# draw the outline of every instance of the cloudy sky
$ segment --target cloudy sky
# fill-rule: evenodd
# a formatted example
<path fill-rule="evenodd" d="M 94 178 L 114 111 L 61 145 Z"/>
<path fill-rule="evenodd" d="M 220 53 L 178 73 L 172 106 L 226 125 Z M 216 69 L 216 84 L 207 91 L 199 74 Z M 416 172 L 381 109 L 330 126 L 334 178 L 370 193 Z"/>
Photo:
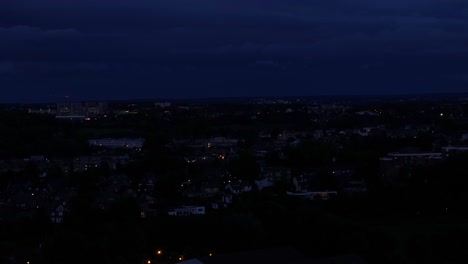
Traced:
<path fill-rule="evenodd" d="M 68 94 L 73 99 L 176 98 L 247 96 L 347 95 L 464 92 L 468 90 L 468 1 L 464 0 L 40 0 L 0 0 L 0 72 L 1 102 L 58 101 Z"/>

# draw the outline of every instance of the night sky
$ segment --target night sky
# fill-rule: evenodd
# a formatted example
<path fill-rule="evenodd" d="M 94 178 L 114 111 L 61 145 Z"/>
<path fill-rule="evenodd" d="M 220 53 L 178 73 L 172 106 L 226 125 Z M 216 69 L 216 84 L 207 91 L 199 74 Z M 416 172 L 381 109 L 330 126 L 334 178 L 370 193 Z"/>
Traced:
<path fill-rule="evenodd" d="M 61 101 L 66 94 L 75 100 L 224 97 L 233 96 L 284 96 L 391 94 L 465 92 L 468 86 L 468 1 L 464 0 L 39 0 L 1 0 L 0 5 L 0 72 L 1 102 L 22 102 Z"/>

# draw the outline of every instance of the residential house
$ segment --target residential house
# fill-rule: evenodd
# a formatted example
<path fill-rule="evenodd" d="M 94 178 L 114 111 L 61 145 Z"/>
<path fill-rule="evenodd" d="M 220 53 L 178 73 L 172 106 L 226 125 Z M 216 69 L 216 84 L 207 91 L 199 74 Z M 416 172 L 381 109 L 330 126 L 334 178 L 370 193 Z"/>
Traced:
<path fill-rule="evenodd" d="M 405 184 L 406 181 L 412 177 L 413 169 L 417 166 L 427 166 L 435 164 L 441 161 L 445 158 L 444 154 L 440 152 L 426 152 L 404 153 L 393 152 L 388 154 L 384 157 L 380 157 L 380 175 L 385 185 L 390 186 L 397 186 L 401 184 Z"/>
<path fill-rule="evenodd" d="M 99 156 L 81 156 L 76 158 L 75 158 L 73 162 L 73 167 L 75 172 L 81 172 L 86 171 L 92 168 L 97 168 L 101 165 L 103 161 L 101 157 Z"/>
<path fill-rule="evenodd" d="M 241 180 L 233 179 L 235 180 L 229 180 L 226 185 L 225 188 L 225 190 L 230 192 L 231 193 L 236 195 L 244 192 L 248 192 L 252 191 L 253 187 L 252 184 L 249 183 Z"/>
<path fill-rule="evenodd" d="M 331 191 L 325 190 L 323 191 L 305 191 L 293 192 L 287 191 L 287 195 L 291 196 L 298 197 L 310 200 L 321 201 L 329 200 L 333 200 L 337 198 L 338 192 L 336 191 Z"/>
<path fill-rule="evenodd" d="M 218 179 L 213 178 L 206 180 L 201 183 L 201 190 L 203 194 L 203 196 L 207 197 L 211 197 L 216 195 L 220 192 L 222 184 L 221 183 L 221 179 Z"/>
<path fill-rule="evenodd" d="M 270 181 L 274 183 L 280 181 L 291 182 L 292 178 L 291 177 L 291 169 L 286 167 L 271 167 L 261 166 L 260 170 L 261 178 L 268 178 Z"/>
<path fill-rule="evenodd" d="M 151 173 L 145 173 L 142 177 L 137 183 L 137 192 L 140 193 L 146 193 L 150 194 L 154 192 L 157 179 L 156 175 L 155 175 Z"/>
<path fill-rule="evenodd" d="M 266 188 L 269 187 L 273 186 L 273 183 L 269 178 L 265 178 L 260 180 L 255 180 L 255 184 L 256 184 L 258 190 L 261 191 Z"/>
<path fill-rule="evenodd" d="M 361 196 L 366 195 L 368 191 L 366 182 L 362 180 L 357 181 L 356 179 L 355 181 L 351 181 L 347 182 L 341 190 L 340 195 L 351 197 Z"/>
<path fill-rule="evenodd" d="M 168 212 L 168 215 L 173 216 L 181 216 L 200 215 L 205 215 L 206 211 L 204 206 L 181 206 L 183 207 L 178 207 L 174 208 Z"/>
<path fill-rule="evenodd" d="M 115 170 L 118 164 L 123 165 L 127 164 L 130 159 L 128 155 L 122 155 L 118 156 L 110 155 L 94 155 L 90 156 L 81 156 L 74 159 L 73 163 L 74 171 L 86 171 L 92 168 L 97 168 L 103 164 L 106 164 L 111 170 Z"/>
<path fill-rule="evenodd" d="M 50 219 L 52 223 L 54 223 L 59 224 L 63 222 L 65 216 L 68 211 L 68 207 L 66 202 L 61 202 L 52 207 L 52 211 L 50 213 Z"/>
<path fill-rule="evenodd" d="M 137 149 L 141 149 L 145 143 L 145 139 L 139 138 L 120 138 L 116 139 L 112 138 L 105 138 L 103 139 L 93 139 L 88 141 L 89 145 L 98 147 L 111 148 L 120 148 Z"/>
<path fill-rule="evenodd" d="M 145 218 L 149 216 L 153 216 L 156 215 L 156 199 L 153 197 L 149 195 L 143 195 L 136 198 L 140 209 L 140 216 L 141 218 Z"/>

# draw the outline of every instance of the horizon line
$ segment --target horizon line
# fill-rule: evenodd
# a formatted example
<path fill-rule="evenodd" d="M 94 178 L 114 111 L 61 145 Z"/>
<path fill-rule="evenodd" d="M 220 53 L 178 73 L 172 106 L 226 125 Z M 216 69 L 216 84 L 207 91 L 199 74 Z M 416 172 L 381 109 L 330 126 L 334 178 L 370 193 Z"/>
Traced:
<path fill-rule="evenodd" d="M 109 98 L 105 99 L 103 98 L 99 99 L 95 98 L 57 101 L 19 102 L 0 102 L 0 105 L 26 105 L 49 104 L 67 103 L 90 102 L 163 102 L 161 101 L 170 102 L 174 102 L 181 101 L 185 102 L 202 101 L 217 101 L 251 99 L 285 99 L 316 98 L 379 98 L 392 97 L 396 98 L 401 97 L 422 96 L 429 97 L 440 96 L 451 97 L 463 95 L 468 96 L 468 92 L 436 92 L 438 93 L 430 92 L 417 92 L 415 93 L 397 93 L 393 94 L 389 93 L 383 94 L 333 94 L 309 95 L 250 95 L 228 96 L 212 96 L 180 98 L 173 97 L 133 98 Z"/>

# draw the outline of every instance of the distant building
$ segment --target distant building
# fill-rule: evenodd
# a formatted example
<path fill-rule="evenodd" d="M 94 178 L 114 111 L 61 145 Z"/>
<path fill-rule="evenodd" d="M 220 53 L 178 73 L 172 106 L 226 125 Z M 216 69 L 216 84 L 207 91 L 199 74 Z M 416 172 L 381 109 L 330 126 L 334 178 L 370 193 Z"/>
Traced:
<path fill-rule="evenodd" d="M 443 153 L 439 152 L 434 152 L 414 153 L 403 153 L 393 152 L 388 154 L 386 158 L 389 158 L 395 160 L 406 162 L 414 163 L 423 162 L 432 159 L 442 159 L 443 157 Z"/>
<path fill-rule="evenodd" d="M 443 160 L 446 156 L 440 152 L 427 152 L 425 153 L 390 153 L 386 156 L 380 158 L 380 171 L 381 177 L 384 183 L 388 186 L 395 186 L 401 184 L 405 182 L 412 177 L 413 169 L 417 166 L 427 166 Z"/>
<path fill-rule="evenodd" d="M 307 191 L 293 192 L 287 191 L 287 195 L 296 197 L 300 197 L 311 200 L 329 200 L 336 199 L 337 195 L 338 195 L 337 191 Z"/>
<path fill-rule="evenodd" d="M 261 180 L 256 180 L 255 183 L 259 191 L 260 191 L 265 188 L 268 187 L 269 187 L 273 186 L 273 182 L 271 182 L 269 178 L 265 178 Z"/>
<path fill-rule="evenodd" d="M 260 171 L 262 178 L 266 178 L 270 180 L 271 182 L 275 183 L 279 181 L 282 181 L 289 182 L 292 180 L 291 175 L 291 169 L 286 167 L 265 167 L 261 166 Z"/>
<path fill-rule="evenodd" d="M 457 153 L 464 152 L 468 151 L 468 146 L 449 146 L 445 147 L 442 147 L 442 150 L 446 156 Z"/>
<path fill-rule="evenodd" d="M 245 192 L 249 192 L 253 190 L 253 188 L 251 184 L 249 183 L 243 182 L 240 180 L 229 180 L 225 187 L 225 190 L 231 192 L 229 193 L 234 194 L 236 195 Z"/>
<path fill-rule="evenodd" d="M 114 156 L 102 156 L 94 155 L 92 156 L 81 156 L 74 158 L 73 163 L 74 171 L 86 171 L 92 168 L 97 168 L 103 164 L 107 164 L 111 170 L 115 170 L 118 164 L 123 165 L 127 164 L 130 159 L 128 155 Z"/>
<path fill-rule="evenodd" d="M 124 138 L 116 139 L 110 138 L 106 138 L 104 139 L 96 139 L 88 140 L 88 143 L 92 146 L 102 147 L 109 148 L 126 148 L 133 149 L 135 148 L 140 149 L 143 147 L 145 140 L 141 138 Z"/>
<path fill-rule="evenodd" d="M 90 117 L 94 116 L 101 115 L 108 111 L 108 104 L 105 102 L 75 102 L 71 103 L 67 102 L 68 103 L 58 103 L 57 105 L 56 116 L 60 118 L 60 117 L 81 116 L 86 117 Z"/>
<path fill-rule="evenodd" d="M 162 108 L 170 107 L 172 104 L 171 102 L 156 102 L 155 101 L 154 106 Z"/>
<path fill-rule="evenodd" d="M 193 148 L 230 148 L 234 147 L 238 144 L 239 140 L 237 139 L 233 139 L 222 137 L 214 137 L 216 138 L 211 138 L 207 139 L 205 138 L 197 139 L 193 141 L 189 140 L 174 140 L 175 145 L 184 145 Z"/>
<path fill-rule="evenodd" d="M 50 219 L 52 223 L 62 223 L 65 215 L 68 209 L 66 203 L 67 202 L 64 202 L 57 205 L 57 206 L 53 208 L 52 212 L 50 214 Z"/>
<path fill-rule="evenodd" d="M 88 169 L 95 168 L 99 167 L 101 165 L 102 161 L 101 157 L 97 156 L 82 156 L 74 159 L 73 163 L 74 171 L 87 171 Z"/>
<path fill-rule="evenodd" d="M 355 114 L 363 116 L 369 115 L 367 116 L 377 116 L 378 114 L 374 112 L 370 111 L 358 111 L 360 112 L 355 112 Z"/>
<path fill-rule="evenodd" d="M 359 196 L 367 193 L 367 183 L 362 180 L 360 181 L 351 181 L 347 182 L 345 186 L 342 188 L 341 193 L 342 194 L 345 196 Z"/>
<path fill-rule="evenodd" d="M 35 114 L 43 114 L 56 115 L 57 112 L 56 109 L 48 108 L 40 108 L 38 109 L 28 109 L 28 113 Z"/>
<path fill-rule="evenodd" d="M 167 215 L 174 216 L 180 216 L 199 215 L 204 215 L 205 213 L 205 207 L 203 206 L 181 206 L 183 207 L 175 208 L 167 213 L 169 214 Z"/>

